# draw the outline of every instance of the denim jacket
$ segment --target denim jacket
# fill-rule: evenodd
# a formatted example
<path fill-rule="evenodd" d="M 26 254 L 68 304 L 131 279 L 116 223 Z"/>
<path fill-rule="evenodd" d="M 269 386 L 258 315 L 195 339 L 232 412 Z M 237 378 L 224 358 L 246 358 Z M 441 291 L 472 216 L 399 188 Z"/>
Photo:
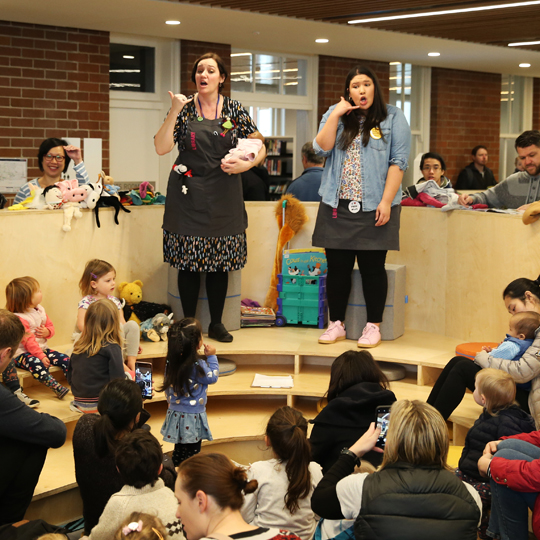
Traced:
<path fill-rule="evenodd" d="M 384 138 L 378 139 L 370 137 L 367 147 L 361 146 L 361 172 L 362 210 L 366 212 L 375 211 L 382 199 L 389 167 L 396 164 L 403 172 L 407 169 L 411 143 L 411 135 L 410 128 L 402 110 L 391 105 L 387 105 L 388 115 L 380 125 Z M 322 202 L 334 208 L 338 207 L 341 178 L 346 151 L 339 148 L 339 140 L 344 128 L 341 118 L 338 124 L 335 146 L 330 150 L 324 151 L 314 139 L 313 146 L 316 153 L 328 158 L 323 173 L 319 194 L 322 198 Z M 335 104 L 324 114 L 319 127 L 319 132 L 336 106 Z M 392 203 L 392 207 L 401 203 L 401 189 L 398 189 Z"/>

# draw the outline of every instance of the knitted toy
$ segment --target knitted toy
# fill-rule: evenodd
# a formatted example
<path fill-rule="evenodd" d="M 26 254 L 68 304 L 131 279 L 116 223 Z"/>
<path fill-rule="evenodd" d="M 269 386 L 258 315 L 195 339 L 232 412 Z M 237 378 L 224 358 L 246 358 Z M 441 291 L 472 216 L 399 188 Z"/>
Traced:
<path fill-rule="evenodd" d="M 143 340 L 156 342 L 168 340 L 168 331 L 172 323 L 173 314 L 167 315 L 163 313 L 159 313 L 152 318 L 146 320 L 141 323 L 141 336 Z"/>
<path fill-rule="evenodd" d="M 265 300 L 265 306 L 277 310 L 277 299 L 279 295 L 277 290 L 278 280 L 278 275 L 281 270 L 282 256 L 284 247 L 301 229 L 308 219 L 306 214 L 304 205 L 292 195 L 283 195 L 278 202 L 275 209 L 275 213 L 278 226 L 280 230 L 278 237 L 276 252 L 270 283 L 270 287 Z M 283 214 L 285 218 L 283 221 Z"/>

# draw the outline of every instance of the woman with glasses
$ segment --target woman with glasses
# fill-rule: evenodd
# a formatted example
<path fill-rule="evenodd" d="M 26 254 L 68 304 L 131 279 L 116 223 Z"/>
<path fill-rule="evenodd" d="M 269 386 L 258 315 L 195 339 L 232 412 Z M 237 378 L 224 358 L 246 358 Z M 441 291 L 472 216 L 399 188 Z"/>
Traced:
<path fill-rule="evenodd" d="M 64 140 L 56 138 L 48 138 L 41 143 L 38 153 L 38 166 L 43 175 L 28 182 L 20 188 L 14 200 L 14 204 L 20 203 L 26 199 L 31 195 L 30 185 L 43 189 L 62 180 L 62 173 L 66 172 L 71 161 L 73 158 L 74 164 L 74 168 L 79 185 L 88 184 L 90 180 L 82 160 L 82 154 L 80 148 L 70 145 Z"/>

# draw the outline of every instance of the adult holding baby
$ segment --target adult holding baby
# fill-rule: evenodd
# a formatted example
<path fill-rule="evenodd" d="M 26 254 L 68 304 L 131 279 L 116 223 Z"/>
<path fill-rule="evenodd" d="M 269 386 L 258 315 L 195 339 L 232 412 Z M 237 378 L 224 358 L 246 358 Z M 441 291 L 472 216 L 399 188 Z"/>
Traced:
<path fill-rule="evenodd" d="M 247 219 L 242 193 L 241 173 L 262 162 L 266 153 L 263 145 L 253 161 L 245 161 L 236 157 L 223 159 L 241 138 L 262 138 L 249 114 L 239 102 L 221 94 L 228 72 L 221 58 L 216 53 L 206 53 L 195 61 L 190 79 L 197 85 L 197 92 L 190 96 L 170 93 L 171 107 L 163 125 L 155 136 L 155 148 L 159 155 L 167 154 L 178 144 L 179 154 L 169 178 L 163 226 L 164 232 L 164 260 L 178 270 L 178 289 L 185 317 L 195 317 L 200 285 L 200 272 L 206 272 L 206 283 L 211 321 L 208 331 L 209 337 L 226 343 L 233 339 L 221 321 L 228 285 L 228 272 L 242 269 L 247 259 L 246 235 Z"/>

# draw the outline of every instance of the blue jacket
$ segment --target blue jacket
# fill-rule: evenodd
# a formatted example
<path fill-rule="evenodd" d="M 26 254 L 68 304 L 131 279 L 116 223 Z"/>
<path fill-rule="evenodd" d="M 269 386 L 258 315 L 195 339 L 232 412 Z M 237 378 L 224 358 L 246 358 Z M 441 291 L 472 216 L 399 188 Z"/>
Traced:
<path fill-rule="evenodd" d="M 387 105 L 388 116 L 380 125 L 384 138 L 378 139 L 370 138 L 367 147 L 361 146 L 361 168 L 362 210 L 366 212 L 375 211 L 382 199 L 388 170 L 391 165 L 397 165 L 403 172 L 407 169 L 411 143 L 411 135 L 410 128 L 402 111 L 391 105 Z M 336 135 L 336 142 L 334 148 L 328 151 L 323 150 L 314 139 L 313 144 L 315 152 L 320 155 L 327 157 L 319 193 L 322 198 L 322 202 L 334 208 L 338 207 L 341 176 L 347 150 L 342 150 L 337 146 L 344 127 L 340 118 Z M 332 105 L 323 116 L 319 128 L 321 130 L 336 105 Z M 392 206 L 400 204 L 402 190 L 398 189 L 392 202 Z"/>
<path fill-rule="evenodd" d="M 198 365 L 205 371 L 202 376 L 194 365 L 190 377 L 190 393 L 179 396 L 174 391 L 172 387 L 167 388 L 166 393 L 169 408 L 176 412 L 195 413 L 202 413 L 206 411 L 207 395 L 207 389 L 208 385 L 217 383 L 219 375 L 219 366 L 217 356 L 213 355 L 207 357 L 207 361 L 199 358 Z"/>
<path fill-rule="evenodd" d="M 319 202 L 321 198 L 318 193 L 320 188 L 322 175 L 324 168 L 322 167 L 309 167 L 304 170 L 301 176 L 294 180 L 287 189 L 286 193 L 294 195 L 298 200 L 306 202 Z"/>

